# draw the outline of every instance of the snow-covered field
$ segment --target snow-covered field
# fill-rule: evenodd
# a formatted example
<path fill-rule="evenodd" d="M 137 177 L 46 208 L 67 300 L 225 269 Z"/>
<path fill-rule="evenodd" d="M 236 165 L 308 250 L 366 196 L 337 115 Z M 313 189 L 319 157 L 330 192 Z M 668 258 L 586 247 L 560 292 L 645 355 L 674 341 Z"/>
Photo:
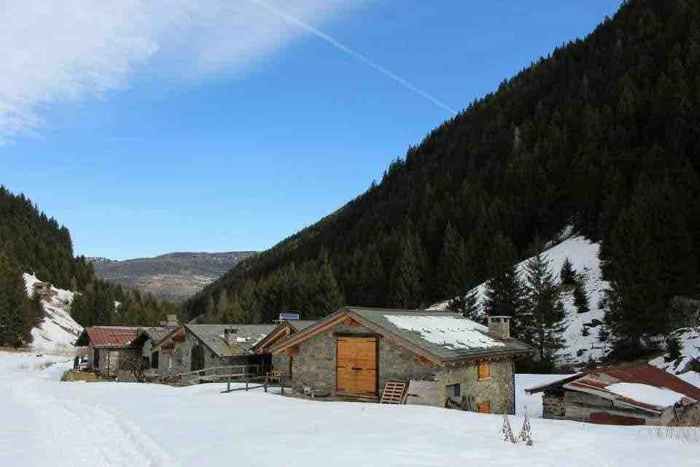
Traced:
<path fill-rule="evenodd" d="M 306 401 L 257 391 L 221 394 L 222 385 L 204 385 L 184 388 L 130 383 L 62 383 L 57 380 L 70 363 L 63 357 L 36 357 L 32 354 L 0 353 L 0 415 L 0 466 L 204 466 L 327 466 L 389 465 L 440 466 L 448 465 L 501 466 L 531 465 L 536 466 L 698 466 L 699 444 L 657 438 L 654 429 L 634 427 L 606 427 L 569 422 L 531 419 L 535 446 L 506 444 L 500 439 L 501 417 L 426 407 Z M 528 384 L 542 382 L 541 376 L 524 375 Z M 519 430 L 522 418 L 510 417 L 514 430 Z"/>
<path fill-rule="evenodd" d="M 576 272 L 584 276 L 586 280 L 585 288 L 589 301 L 590 312 L 578 313 L 574 304 L 573 291 L 567 291 L 562 294 L 562 300 L 566 313 L 566 330 L 563 336 L 566 341 L 565 350 L 558 356 L 559 364 L 569 364 L 586 363 L 590 360 L 599 360 L 607 351 L 605 345 L 599 341 L 600 325 L 604 318 L 604 311 L 598 307 L 608 285 L 602 278 L 598 255 L 600 246 L 581 236 L 573 236 L 567 237 L 565 233 L 561 242 L 543 251 L 542 254 L 549 262 L 550 269 L 559 283 L 559 273 L 566 258 L 571 262 Z M 485 303 L 487 286 L 483 283 L 475 288 L 478 302 L 481 306 Z M 438 310 L 445 310 L 450 302 L 446 301 L 434 305 L 429 309 Z M 518 263 L 517 270 L 523 275 L 528 259 Z M 587 328 L 587 335 L 584 336 L 584 328 Z"/>

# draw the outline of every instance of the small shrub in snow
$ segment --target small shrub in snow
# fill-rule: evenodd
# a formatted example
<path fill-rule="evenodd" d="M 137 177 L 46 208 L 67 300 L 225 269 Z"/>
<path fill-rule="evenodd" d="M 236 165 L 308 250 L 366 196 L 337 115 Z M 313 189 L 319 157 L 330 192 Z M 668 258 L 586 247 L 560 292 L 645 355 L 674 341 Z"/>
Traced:
<path fill-rule="evenodd" d="M 517 442 L 514 436 L 509 420 L 507 412 L 504 413 L 504 418 L 501 432 L 503 441 L 510 442 L 514 444 Z"/>
<path fill-rule="evenodd" d="M 531 435 L 531 427 L 527 413 L 526 409 L 524 418 L 523 425 L 519 434 L 518 439 L 526 443 L 526 445 L 531 446 L 533 445 L 533 441 Z"/>

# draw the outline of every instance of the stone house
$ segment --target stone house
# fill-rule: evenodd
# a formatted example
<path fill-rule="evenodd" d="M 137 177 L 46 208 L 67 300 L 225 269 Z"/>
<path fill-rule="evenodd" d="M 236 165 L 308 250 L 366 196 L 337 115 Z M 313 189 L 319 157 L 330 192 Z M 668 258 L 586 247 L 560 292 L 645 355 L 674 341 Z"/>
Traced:
<path fill-rule="evenodd" d="M 262 357 L 256 354 L 253 350 L 254 345 L 267 336 L 276 326 L 272 325 L 208 324 L 184 324 L 173 330 L 152 347 L 152 354 L 157 354 L 159 376 L 166 377 L 213 367 L 236 365 L 263 365 Z"/>
<path fill-rule="evenodd" d="M 530 354 L 533 349 L 509 336 L 509 317 L 493 317 L 488 328 L 454 313 L 414 310 L 344 307 L 322 320 L 295 333 L 273 345 L 270 349 L 273 355 L 285 355 L 290 359 L 291 383 L 295 392 L 337 398 L 377 400 L 386 381 L 402 381 L 408 383 L 408 403 L 442 406 L 446 406 L 450 400 L 469 410 L 492 413 L 514 412 L 513 362 L 515 358 Z"/>
<path fill-rule="evenodd" d="M 317 321 L 301 320 L 294 320 L 290 321 L 284 320 L 279 323 L 267 336 L 256 344 L 253 349 L 256 354 L 263 356 L 264 360 L 270 363 L 269 367 L 265 368 L 266 371 L 273 369 L 283 375 L 288 377 L 291 372 L 291 360 L 286 353 L 280 353 L 276 355 L 271 355 L 271 348 L 276 344 L 289 336 L 317 323 Z"/>
<path fill-rule="evenodd" d="M 551 419 L 564 419 L 601 424 L 624 425 L 667 425 L 678 424 L 679 419 L 690 421 L 700 398 L 700 389 L 665 371 L 647 364 L 627 366 L 598 368 L 574 375 L 549 384 L 527 389 L 528 393 L 543 393 L 543 417 Z"/>
<path fill-rule="evenodd" d="M 132 357 L 136 351 L 132 345 L 138 334 L 138 328 L 121 326 L 92 326 L 84 329 L 74 345 L 87 348 L 88 364 L 88 369 L 106 377 L 117 377 L 121 361 Z"/>

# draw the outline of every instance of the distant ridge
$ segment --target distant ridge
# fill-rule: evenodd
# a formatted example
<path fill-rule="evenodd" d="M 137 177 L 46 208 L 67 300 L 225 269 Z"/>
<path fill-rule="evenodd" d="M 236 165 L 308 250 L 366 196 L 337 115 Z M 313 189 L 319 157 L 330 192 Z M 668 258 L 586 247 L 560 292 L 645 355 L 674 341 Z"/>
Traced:
<path fill-rule="evenodd" d="M 97 277 L 119 284 L 151 293 L 160 298 L 172 301 L 181 301 L 193 295 L 218 278 L 242 260 L 256 253 L 251 251 L 232 251 L 228 252 L 207 253 L 203 252 L 173 252 L 150 258 L 139 258 L 119 261 L 101 257 L 87 258 L 93 264 Z"/>

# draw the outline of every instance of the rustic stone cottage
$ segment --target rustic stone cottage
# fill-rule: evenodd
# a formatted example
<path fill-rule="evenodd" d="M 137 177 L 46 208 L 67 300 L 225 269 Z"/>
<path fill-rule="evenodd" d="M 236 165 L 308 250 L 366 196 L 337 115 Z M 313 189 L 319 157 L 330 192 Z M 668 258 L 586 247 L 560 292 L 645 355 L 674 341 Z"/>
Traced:
<path fill-rule="evenodd" d="M 634 366 L 599 368 L 574 375 L 549 384 L 527 389 L 528 393 L 543 393 L 543 417 L 551 419 L 563 419 L 603 424 L 626 425 L 663 425 L 678 424 L 679 419 L 689 420 L 693 411 L 692 407 L 700 400 L 700 389 L 667 372 L 647 364 Z"/>
<path fill-rule="evenodd" d="M 532 348 L 510 337 L 508 317 L 493 317 L 488 328 L 454 313 L 391 309 L 344 307 L 326 318 L 294 334 L 272 346 L 273 355 L 286 355 L 291 361 L 291 384 L 297 392 L 321 396 L 377 400 L 385 383 L 391 381 L 402 381 L 408 384 L 408 403 L 445 406 L 449 399 L 469 410 L 493 413 L 514 412 L 513 362 L 515 358 L 529 354 Z"/>
<path fill-rule="evenodd" d="M 268 364 L 265 370 L 273 369 L 286 377 L 291 374 L 291 360 L 286 353 L 282 353 L 275 355 L 270 354 L 272 347 L 289 336 L 317 323 L 317 321 L 299 320 L 285 321 L 280 322 L 268 335 L 254 346 L 253 349 L 256 354 L 263 356 L 263 360 Z"/>
<path fill-rule="evenodd" d="M 116 377 L 120 366 L 120 360 L 132 357 L 135 351 L 132 345 L 138 334 L 138 328 L 134 327 L 114 326 L 92 326 L 84 329 L 74 345 L 78 347 L 87 346 L 88 364 L 88 370 L 94 371 L 106 377 Z"/>
<path fill-rule="evenodd" d="M 274 329 L 277 325 L 249 325 L 229 324 L 225 325 L 211 324 L 185 324 L 172 331 L 162 339 L 153 347 L 152 352 L 157 354 L 158 364 L 158 372 L 160 376 L 170 376 L 213 367 L 232 365 L 261 364 L 261 357 L 253 351 L 254 345 L 264 338 Z"/>

